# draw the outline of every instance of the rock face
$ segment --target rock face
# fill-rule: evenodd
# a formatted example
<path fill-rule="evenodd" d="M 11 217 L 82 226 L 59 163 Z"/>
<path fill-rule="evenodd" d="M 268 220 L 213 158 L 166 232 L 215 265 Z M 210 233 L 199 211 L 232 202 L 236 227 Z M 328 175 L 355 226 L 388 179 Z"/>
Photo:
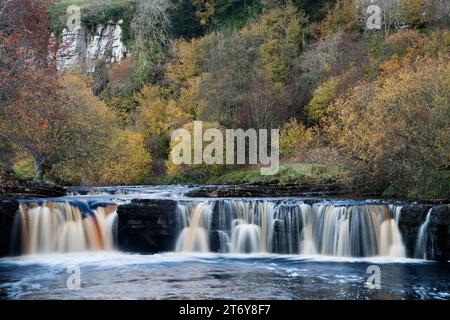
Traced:
<path fill-rule="evenodd" d="M 403 240 L 407 249 L 407 253 L 408 257 L 415 257 L 415 255 L 420 227 L 424 224 L 429 214 L 430 214 L 429 224 L 425 231 L 427 234 L 428 243 L 426 246 L 428 247 L 427 254 L 431 260 L 444 261 L 450 260 L 450 205 L 427 205 L 415 204 L 405 206 L 402 210 L 399 222 L 399 228 L 402 234 Z"/>
<path fill-rule="evenodd" d="M 450 260 L 450 205 L 441 205 L 443 206 L 434 207 L 431 215 L 430 224 L 430 229 L 429 231 L 433 240 L 435 244 L 434 253 L 433 259 L 442 261 L 446 261 Z"/>
<path fill-rule="evenodd" d="M 39 198 L 61 197 L 66 195 L 66 189 L 60 186 L 55 185 L 42 182 L 28 181 L 20 179 L 10 170 L 4 169 L 0 169 L 0 200 Z"/>
<path fill-rule="evenodd" d="M 122 21 L 117 23 L 111 23 L 105 26 L 100 25 L 94 32 L 83 26 L 75 28 L 74 30 L 64 29 L 62 36 L 62 42 L 61 49 L 59 53 L 59 69 L 64 70 L 74 67 L 79 67 L 83 71 L 89 73 L 95 73 L 99 60 L 109 65 L 120 61 L 126 56 L 127 52 L 126 48 L 122 41 L 122 29 L 120 25 Z"/>
<path fill-rule="evenodd" d="M 403 207 L 399 221 L 399 229 L 402 235 L 403 241 L 405 245 L 407 252 L 407 257 L 414 257 L 415 250 L 418 232 L 420 227 L 425 220 L 427 213 L 432 207 L 432 205 L 412 204 Z"/>
<path fill-rule="evenodd" d="M 150 254 L 162 252 L 173 251 L 175 247 L 176 238 L 178 233 L 177 212 L 177 202 L 170 200 L 153 200 L 136 200 L 129 204 L 119 206 L 118 213 L 119 220 L 118 225 L 118 246 L 120 250 Z"/>
<path fill-rule="evenodd" d="M 12 242 L 13 232 L 18 231 L 15 227 L 15 221 L 18 211 L 19 207 L 19 203 L 16 201 L 2 201 L 0 204 L 0 257 L 20 254 L 20 242 L 16 241 Z"/>

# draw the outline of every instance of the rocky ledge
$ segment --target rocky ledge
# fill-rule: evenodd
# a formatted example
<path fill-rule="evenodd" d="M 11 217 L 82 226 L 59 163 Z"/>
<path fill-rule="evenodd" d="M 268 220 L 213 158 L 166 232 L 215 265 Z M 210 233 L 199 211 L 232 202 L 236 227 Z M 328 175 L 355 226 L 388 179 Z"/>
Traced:
<path fill-rule="evenodd" d="M 450 260 L 450 205 L 446 204 L 432 205 L 434 204 L 419 204 L 407 204 L 402 209 L 399 221 L 399 227 L 407 252 L 407 257 L 415 257 L 415 252 L 419 230 L 426 220 L 430 213 L 429 227 L 428 233 L 430 238 L 430 243 L 434 243 L 433 248 L 429 248 L 427 255 L 429 260 L 446 261 Z"/>
<path fill-rule="evenodd" d="M 171 200 L 136 200 L 129 204 L 120 206 L 118 210 L 119 217 L 118 244 L 121 250 L 148 254 L 155 253 L 173 251 L 176 244 L 176 238 L 179 233 L 177 209 L 177 201 Z M 405 203 L 402 209 L 399 222 L 399 227 L 407 252 L 408 257 L 414 257 L 417 239 L 420 228 L 426 220 L 430 212 L 429 232 L 430 242 L 434 244 L 428 255 L 428 260 L 446 261 L 450 260 L 450 206 L 446 204 L 427 204 Z M 211 251 L 219 251 L 219 242 L 218 225 L 223 203 L 222 201 L 216 201 L 212 214 L 210 244 Z M 311 205 L 321 200 L 312 199 L 306 203 Z"/>
<path fill-rule="evenodd" d="M 153 253 L 173 251 L 178 231 L 177 215 L 176 211 L 178 202 L 170 200 L 135 200 L 128 204 L 123 205 L 118 208 L 118 232 L 117 240 L 119 249 L 125 251 L 144 253 Z"/>
<path fill-rule="evenodd" d="M 186 196 L 191 197 L 224 198 L 238 198 L 261 197 L 280 197 L 303 196 L 307 197 L 318 196 L 340 196 L 353 193 L 351 186 L 344 186 L 335 180 L 331 179 L 317 182 L 305 182 L 301 184 L 281 184 L 275 183 L 251 184 L 237 185 L 200 187 L 187 193 Z"/>
<path fill-rule="evenodd" d="M 63 187 L 43 182 L 39 182 L 28 180 L 24 180 L 17 177 L 12 170 L 0 168 L 0 199 L 3 200 L 39 198 L 61 197 L 66 195 L 66 189 Z"/>

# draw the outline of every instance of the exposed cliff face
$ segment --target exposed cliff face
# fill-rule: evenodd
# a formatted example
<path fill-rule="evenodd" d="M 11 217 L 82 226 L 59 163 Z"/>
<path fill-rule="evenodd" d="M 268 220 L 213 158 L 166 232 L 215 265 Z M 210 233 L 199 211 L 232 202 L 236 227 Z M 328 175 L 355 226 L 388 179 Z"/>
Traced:
<path fill-rule="evenodd" d="M 94 73 L 100 61 L 104 65 L 109 66 L 122 60 L 127 54 L 127 50 L 122 41 L 122 29 L 120 25 L 122 20 L 117 23 L 111 23 L 105 26 L 100 25 L 94 32 L 83 26 L 76 28 L 72 31 L 68 29 L 64 29 L 62 36 L 62 43 L 59 55 L 59 66 L 60 70 L 64 70 L 75 67 L 80 68 L 82 72 Z"/>

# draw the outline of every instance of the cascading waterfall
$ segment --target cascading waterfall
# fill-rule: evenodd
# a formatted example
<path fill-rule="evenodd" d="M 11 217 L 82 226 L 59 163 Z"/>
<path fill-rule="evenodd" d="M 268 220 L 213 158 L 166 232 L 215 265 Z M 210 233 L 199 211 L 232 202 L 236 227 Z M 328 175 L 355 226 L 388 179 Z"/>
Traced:
<path fill-rule="evenodd" d="M 219 237 L 219 252 L 240 254 L 251 253 L 269 253 L 336 256 L 343 257 L 372 257 L 376 256 L 395 257 L 405 257 L 405 250 L 398 227 L 401 207 L 385 205 L 334 205 L 330 203 L 319 203 L 312 206 L 299 201 L 223 200 L 217 202 L 181 203 L 178 209 L 182 228 L 176 247 L 176 251 L 199 252 L 210 252 L 213 234 Z"/>
<path fill-rule="evenodd" d="M 113 233 L 117 216 L 117 206 L 110 204 L 90 208 L 86 203 L 54 202 L 47 202 L 42 204 L 22 203 L 20 207 L 20 213 L 16 222 L 16 235 L 20 237 L 22 246 L 22 253 L 27 254 L 49 253 L 56 252 L 76 252 L 92 250 L 111 250 L 114 244 Z"/>
<path fill-rule="evenodd" d="M 428 259 L 434 257 L 434 246 L 433 239 L 430 235 L 430 226 L 431 216 L 434 209 L 430 209 L 427 214 L 426 218 L 424 222 L 420 227 L 416 243 L 415 257 L 419 259 Z"/>
<path fill-rule="evenodd" d="M 182 230 L 176 245 L 176 251 L 185 252 L 209 252 L 209 236 L 212 211 L 212 203 L 200 203 L 198 204 L 189 204 L 185 206 L 178 206 L 178 213 L 181 220 L 181 224 Z"/>

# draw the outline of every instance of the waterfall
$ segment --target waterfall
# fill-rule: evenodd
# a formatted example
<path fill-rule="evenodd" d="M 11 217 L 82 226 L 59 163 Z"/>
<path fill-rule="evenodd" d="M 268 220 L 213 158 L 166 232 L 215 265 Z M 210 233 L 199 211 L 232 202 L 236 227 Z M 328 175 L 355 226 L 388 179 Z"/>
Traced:
<path fill-rule="evenodd" d="M 176 251 L 181 252 L 209 252 L 209 235 L 212 209 L 212 205 L 209 203 L 200 203 L 196 205 L 179 206 L 178 211 L 181 221 L 182 231 L 176 246 Z"/>
<path fill-rule="evenodd" d="M 176 251 L 195 252 L 211 252 L 212 234 L 219 238 L 217 251 L 223 253 L 269 253 L 336 256 L 341 257 L 405 257 L 405 250 L 398 226 L 401 208 L 387 205 L 337 205 L 330 203 L 322 203 L 311 205 L 296 200 L 274 201 L 252 200 L 221 200 L 216 202 L 180 203 L 178 209 L 181 226 L 181 230 L 176 247 Z"/>
<path fill-rule="evenodd" d="M 100 250 L 111 250 L 114 244 L 113 233 L 117 215 L 116 211 L 117 207 L 116 205 L 107 204 L 91 208 L 88 204 L 80 202 L 75 203 L 65 202 L 46 202 L 41 204 L 29 203 L 22 203 L 20 206 L 20 213 L 15 227 L 19 229 L 14 233 L 21 238 L 22 250 L 23 254 L 53 253 L 51 252 L 78 252 L 91 250 L 95 251 Z"/>
<path fill-rule="evenodd" d="M 420 227 L 416 243 L 415 257 L 419 259 L 426 259 L 434 257 L 434 246 L 433 239 L 430 235 L 430 222 L 433 209 L 430 209 L 427 214 L 425 221 Z"/>

